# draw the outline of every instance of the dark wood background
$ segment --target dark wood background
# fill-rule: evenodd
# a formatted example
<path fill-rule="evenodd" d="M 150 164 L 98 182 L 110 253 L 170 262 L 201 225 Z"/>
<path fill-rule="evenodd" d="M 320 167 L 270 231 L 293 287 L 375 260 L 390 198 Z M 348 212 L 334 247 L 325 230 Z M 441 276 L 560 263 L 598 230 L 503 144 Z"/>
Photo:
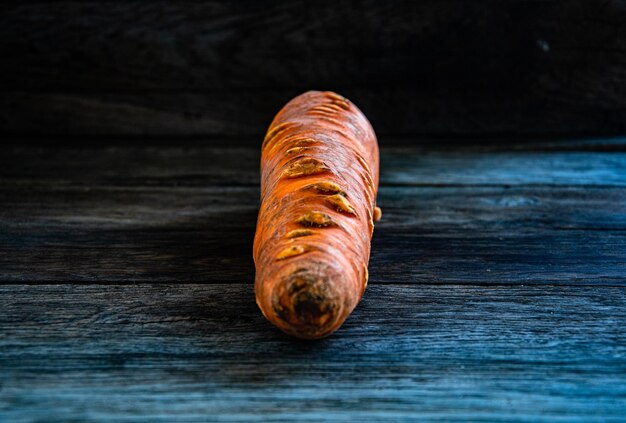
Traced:
<path fill-rule="evenodd" d="M 123 2 L 93 1 L 6 1 L 0 9 L 0 133 L 27 136 L 45 135 L 72 136 L 140 135 L 146 136 L 227 136 L 250 135 L 254 146 L 277 110 L 294 95 L 309 89 L 330 89 L 342 93 L 362 108 L 380 135 L 470 135 L 572 136 L 624 133 L 626 121 L 626 2 L 619 0 L 496 0 L 490 1 L 432 0 L 424 1 L 294 1 L 290 2 L 248 1 L 220 2 L 143 1 Z"/>

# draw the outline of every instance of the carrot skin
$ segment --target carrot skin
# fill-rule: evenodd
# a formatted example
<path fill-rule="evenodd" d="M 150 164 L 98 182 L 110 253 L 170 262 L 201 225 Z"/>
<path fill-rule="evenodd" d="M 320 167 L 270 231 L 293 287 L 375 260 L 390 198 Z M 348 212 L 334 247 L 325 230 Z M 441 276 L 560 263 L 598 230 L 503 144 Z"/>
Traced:
<path fill-rule="evenodd" d="M 261 202 L 254 241 L 253 254 L 256 269 L 255 284 L 256 301 L 265 317 L 284 332 L 302 339 L 317 339 L 327 336 L 339 328 L 359 302 L 367 285 L 370 245 L 375 219 L 382 215 L 376 205 L 379 174 L 379 155 L 377 139 L 369 122 L 355 105 L 340 95 L 330 92 L 309 91 L 293 99 L 279 111 L 268 129 L 262 146 L 261 163 Z"/>

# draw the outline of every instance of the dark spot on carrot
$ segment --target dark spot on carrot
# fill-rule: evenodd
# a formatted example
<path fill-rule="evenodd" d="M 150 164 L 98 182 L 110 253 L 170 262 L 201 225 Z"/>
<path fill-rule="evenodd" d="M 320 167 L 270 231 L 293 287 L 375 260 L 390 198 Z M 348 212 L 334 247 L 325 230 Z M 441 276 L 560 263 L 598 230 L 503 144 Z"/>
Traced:
<path fill-rule="evenodd" d="M 314 295 L 306 291 L 305 291 L 294 297 L 294 310 L 297 317 L 300 322 L 309 325 L 323 326 L 327 322 L 331 315 L 334 305 L 328 302 L 325 297 L 318 295 Z"/>
<path fill-rule="evenodd" d="M 298 269 L 285 280 L 279 294 L 274 298 L 273 309 L 276 316 L 288 324 L 291 328 L 296 328 L 299 332 L 312 335 L 317 332 L 325 329 L 336 318 L 338 307 L 337 299 L 330 287 L 332 282 L 327 277 L 305 269 Z"/>

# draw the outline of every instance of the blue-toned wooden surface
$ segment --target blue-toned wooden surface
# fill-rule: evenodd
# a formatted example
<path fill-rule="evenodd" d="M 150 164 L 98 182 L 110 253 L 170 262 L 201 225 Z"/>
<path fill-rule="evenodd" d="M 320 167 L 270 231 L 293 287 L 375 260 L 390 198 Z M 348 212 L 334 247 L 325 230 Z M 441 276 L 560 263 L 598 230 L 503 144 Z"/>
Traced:
<path fill-rule="evenodd" d="M 295 341 L 269 327 L 256 308 L 251 284 L 186 285 L 62 285 L 19 285 L 0 287 L 0 328 L 5 336 L 0 340 L 3 387 L 0 398 L 0 414 L 4 421 L 166 421 L 363 421 L 393 421 L 411 419 L 478 421 L 623 421 L 626 411 L 626 289 L 613 287 L 406 285 L 373 285 L 355 313 L 335 336 L 314 344 Z"/>
<path fill-rule="evenodd" d="M 457 145 L 426 142 L 410 147 L 392 147 L 383 139 L 380 202 L 384 216 L 375 231 L 370 269 L 371 281 L 363 301 L 345 325 L 329 339 L 314 343 L 294 341 L 265 323 L 253 300 L 251 246 L 258 202 L 258 150 L 193 142 L 128 145 L 116 140 L 87 145 L 3 147 L 0 156 L 0 333 L 0 422 L 124 421 L 409 421 L 625 421 L 626 413 L 626 139 Z"/>

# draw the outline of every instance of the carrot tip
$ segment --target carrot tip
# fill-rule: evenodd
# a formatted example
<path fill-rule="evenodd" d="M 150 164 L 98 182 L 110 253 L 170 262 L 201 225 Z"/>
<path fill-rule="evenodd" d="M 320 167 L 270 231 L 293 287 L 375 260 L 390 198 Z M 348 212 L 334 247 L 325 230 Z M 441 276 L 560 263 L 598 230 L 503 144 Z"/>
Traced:
<path fill-rule="evenodd" d="M 339 318 L 343 313 L 340 297 L 337 292 L 338 283 L 322 273 L 303 269 L 299 269 L 281 281 L 273 297 L 272 309 L 273 313 L 280 321 L 278 325 L 283 331 L 303 339 L 317 339 L 328 335 L 340 326 Z"/>

